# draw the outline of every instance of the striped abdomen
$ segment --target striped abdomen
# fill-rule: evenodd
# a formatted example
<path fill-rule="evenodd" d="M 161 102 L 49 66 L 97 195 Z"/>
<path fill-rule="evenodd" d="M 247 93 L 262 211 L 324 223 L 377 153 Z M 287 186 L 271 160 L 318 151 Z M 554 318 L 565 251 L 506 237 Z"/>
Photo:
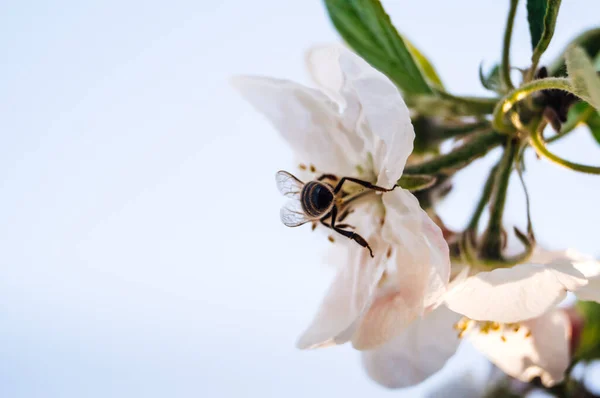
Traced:
<path fill-rule="evenodd" d="M 323 183 L 315 181 L 311 181 L 306 183 L 302 191 L 301 200 L 302 208 L 307 215 L 312 218 L 319 218 L 328 213 L 332 206 L 334 198 L 334 194 L 330 187 Z"/>

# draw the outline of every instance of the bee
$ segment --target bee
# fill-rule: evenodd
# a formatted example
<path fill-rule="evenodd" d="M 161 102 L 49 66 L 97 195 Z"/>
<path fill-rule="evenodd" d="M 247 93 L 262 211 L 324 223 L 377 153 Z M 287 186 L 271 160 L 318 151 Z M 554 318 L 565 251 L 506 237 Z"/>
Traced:
<path fill-rule="evenodd" d="M 276 180 L 277 186 L 282 195 L 291 199 L 281 209 L 280 215 L 283 224 L 289 227 L 296 227 L 312 221 L 315 227 L 317 222 L 354 241 L 363 247 L 369 250 L 370 256 L 374 257 L 373 252 L 367 241 L 361 236 L 353 231 L 354 227 L 350 225 L 341 223 L 352 211 L 349 204 L 373 191 L 384 192 L 391 192 L 396 186 L 390 189 L 380 187 L 359 179 L 351 177 L 343 177 L 339 180 L 337 176 L 330 174 L 324 174 L 314 180 L 305 183 L 286 171 L 281 170 L 276 173 Z M 368 189 L 351 194 L 346 193 L 342 188 L 346 182 L 351 182 Z"/>

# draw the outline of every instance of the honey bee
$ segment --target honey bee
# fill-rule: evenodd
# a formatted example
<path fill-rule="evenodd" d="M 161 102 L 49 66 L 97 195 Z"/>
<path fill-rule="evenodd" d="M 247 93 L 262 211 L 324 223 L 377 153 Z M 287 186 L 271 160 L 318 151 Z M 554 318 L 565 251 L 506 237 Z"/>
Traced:
<path fill-rule="evenodd" d="M 351 177 L 343 177 L 339 180 L 337 176 L 330 174 L 324 174 L 314 180 L 305 183 L 286 171 L 278 171 L 276 175 L 276 181 L 279 191 L 291 200 L 282 207 L 280 214 L 283 224 L 289 227 L 296 227 L 312 221 L 314 226 L 318 221 L 326 227 L 356 242 L 361 246 L 368 249 L 372 258 L 373 252 L 367 241 L 361 236 L 353 231 L 354 227 L 347 224 L 340 224 L 353 210 L 347 205 L 373 191 L 384 192 L 392 191 L 396 186 L 390 189 L 380 187 L 359 179 Z M 341 189 L 346 182 L 351 182 L 368 189 L 350 195 Z"/>

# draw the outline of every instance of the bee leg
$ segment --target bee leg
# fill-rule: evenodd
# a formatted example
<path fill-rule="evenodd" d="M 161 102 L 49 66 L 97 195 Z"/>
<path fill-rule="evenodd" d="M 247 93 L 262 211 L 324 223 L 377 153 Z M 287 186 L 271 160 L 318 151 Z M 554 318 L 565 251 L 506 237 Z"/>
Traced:
<path fill-rule="evenodd" d="M 355 227 L 351 225 L 347 224 L 338 224 L 337 223 L 336 228 L 341 229 L 355 229 Z M 328 228 L 333 229 L 330 224 L 327 223 L 323 220 L 321 220 L 321 224 L 322 224 Z"/>
<path fill-rule="evenodd" d="M 369 250 L 371 257 L 374 257 L 372 250 L 367 242 L 364 238 L 352 231 L 349 231 L 341 228 L 347 224 L 341 224 L 337 226 L 335 223 L 337 215 L 337 207 L 333 205 L 330 215 L 331 219 L 331 223 L 330 227 L 335 231 L 344 236 L 356 242 L 361 246 L 366 248 Z M 324 223 L 323 218 L 320 222 Z"/>
<path fill-rule="evenodd" d="M 341 189 L 345 181 L 350 181 L 372 190 L 383 192 L 387 192 L 392 191 L 396 188 L 396 185 L 390 189 L 385 188 L 374 185 L 366 181 L 361 180 L 356 178 L 348 177 L 342 177 L 336 186 L 334 190 L 334 194 L 337 194 Z"/>
<path fill-rule="evenodd" d="M 317 181 L 321 181 L 325 179 L 329 179 L 335 181 L 339 180 L 338 179 L 338 177 L 332 174 L 324 174 L 317 178 Z"/>
<path fill-rule="evenodd" d="M 338 224 L 337 223 L 336 228 L 347 229 L 355 229 L 355 227 L 351 225 L 347 224 Z"/>
<path fill-rule="evenodd" d="M 334 230 L 342 235 L 347 237 L 352 240 L 358 243 L 359 245 L 368 249 L 371 257 L 374 257 L 373 252 L 367 241 L 364 238 L 352 231 L 348 231 L 343 229 L 341 229 L 336 226 Z"/>

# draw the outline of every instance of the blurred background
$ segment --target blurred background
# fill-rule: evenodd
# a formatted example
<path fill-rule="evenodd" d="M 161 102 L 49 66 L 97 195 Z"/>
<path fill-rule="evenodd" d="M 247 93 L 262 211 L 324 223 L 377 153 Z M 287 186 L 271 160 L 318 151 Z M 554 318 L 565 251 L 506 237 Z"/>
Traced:
<path fill-rule="evenodd" d="M 320 0 L 195 1 L 17 1 L 0 2 L 0 366 L 0 396 L 11 397 L 260 397 L 403 396 L 377 386 L 363 373 L 358 354 L 348 346 L 306 352 L 294 349 L 295 339 L 312 318 L 333 273 L 321 264 L 328 241 L 308 228 L 289 230 L 279 222 L 280 197 L 274 183 L 274 171 L 293 166 L 292 152 L 266 120 L 238 97 L 227 81 L 234 74 L 261 74 L 310 83 L 303 62 L 304 51 L 314 45 L 339 41 Z M 390 0 L 383 3 L 398 28 L 434 62 L 448 90 L 458 94 L 486 95 L 476 76 L 481 61 L 487 69 L 499 60 L 508 1 L 485 2 L 466 0 L 447 2 Z M 599 256 L 598 238 L 600 185 L 597 178 L 560 169 L 528 153 L 526 178 L 532 199 L 534 224 L 539 242 L 550 248 L 572 247 Z M 478 391 L 490 375 L 485 361 L 466 347 L 438 378 L 403 395 L 437 396 L 438 387 L 449 381 L 453 387 Z M 439 209 L 448 225 L 459 228 L 468 217 L 495 152 L 457 176 L 453 192 Z M 598 0 L 563 2 L 553 42 L 541 63 L 552 59 L 575 35 L 600 23 Z M 598 165 L 600 148 L 584 129 L 553 146 L 559 155 Z M 527 66 L 531 51 L 523 1 L 517 15 L 512 56 L 514 66 Z M 512 183 L 507 222 L 524 225 L 524 202 L 521 187 Z"/>

